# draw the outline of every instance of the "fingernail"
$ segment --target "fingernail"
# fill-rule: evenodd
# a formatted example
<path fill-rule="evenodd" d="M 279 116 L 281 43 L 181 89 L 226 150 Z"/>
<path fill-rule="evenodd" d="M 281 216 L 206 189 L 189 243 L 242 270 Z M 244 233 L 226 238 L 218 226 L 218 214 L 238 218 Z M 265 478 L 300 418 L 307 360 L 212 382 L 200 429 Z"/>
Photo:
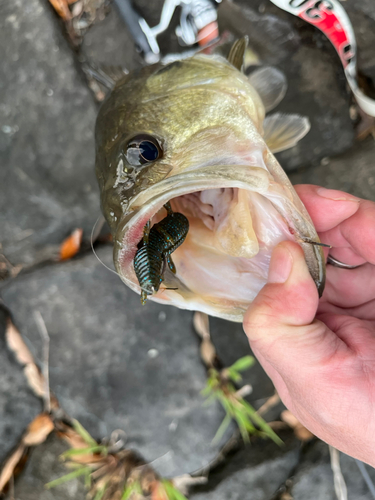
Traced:
<path fill-rule="evenodd" d="M 350 201 L 359 203 L 360 200 L 356 197 L 338 190 L 328 189 L 321 187 L 319 187 L 316 192 L 321 197 L 335 201 Z"/>
<path fill-rule="evenodd" d="M 293 263 L 293 257 L 289 251 L 283 244 L 279 244 L 273 251 L 270 264 L 268 278 L 268 283 L 284 283 L 288 278 L 291 272 Z"/>

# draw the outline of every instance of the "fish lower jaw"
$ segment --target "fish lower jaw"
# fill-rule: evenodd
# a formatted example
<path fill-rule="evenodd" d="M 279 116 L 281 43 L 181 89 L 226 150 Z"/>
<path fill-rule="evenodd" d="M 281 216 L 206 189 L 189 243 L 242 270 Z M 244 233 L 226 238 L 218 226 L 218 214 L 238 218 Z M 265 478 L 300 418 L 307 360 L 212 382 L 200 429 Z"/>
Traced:
<path fill-rule="evenodd" d="M 121 242 L 115 249 L 115 263 L 122 280 L 139 294 L 141 290 L 134 271 L 134 257 L 139 243 L 142 239 L 145 224 L 149 221 L 153 224 L 163 219 L 167 215 L 163 205 L 170 200 L 173 211 L 182 213 L 188 218 L 190 227 L 184 243 L 171 256 L 177 271 L 175 275 L 165 265 L 163 271 L 163 281 L 158 292 L 147 298 L 160 303 L 175 305 L 181 308 L 200 311 L 234 321 L 241 321 L 248 306 L 266 282 L 270 258 L 274 246 L 281 241 L 295 239 L 286 221 L 266 196 L 269 185 L 268 174 L 255 171 L 252 184 L 243 180 L 217 178 L 212 182 L 191 182 L 179 183 L 173 188 L 162 191 L 149 199 L 126 223 L 116 240 Z"/>

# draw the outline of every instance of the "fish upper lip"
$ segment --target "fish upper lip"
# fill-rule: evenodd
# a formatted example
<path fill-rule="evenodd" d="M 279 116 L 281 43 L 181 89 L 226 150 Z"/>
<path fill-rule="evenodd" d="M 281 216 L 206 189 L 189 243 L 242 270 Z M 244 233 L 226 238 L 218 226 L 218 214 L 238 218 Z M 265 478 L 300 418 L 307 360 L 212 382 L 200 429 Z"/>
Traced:
<path fill-rule="evenodd" d="M 261 167 L 257 167 L 244 164 L 230 164 L 226 165 L 212 165 L 186 171 L 166 178 L 143 190 L 134 198 L 129 206 L 129 209 L 120 220 L 116 233 L 116 240 L 119 241 L 126 226 L 132 221 L 142 218 L 142 215 L 150 210 L 150 204 L 159 206 L 152 215 L 164 204 L 172 198 L 192 192 L 212 188 L 212 183 L 216 182 L 216 187 L 233 187 L 244 188 L 248 190 L 251 182 L 258 187 L 253 190 L 261 194 L 267 192 L 270 184 L 273 180 L 272 176 L 268 171 Z M 161 204 L 159 199 L 165 199 Z"/>
<path fill-rule="evenodd" d="M 249 181 L 252 179 L 254 183 L 258 184 L 256 191 L 260 193 L 267 191 L 270 183 L 273 179 L 270 173 L 262 167 L 258 167 L 242 164 L 222 164 L 203 167 L 198 167 L 176 175 L 170 176 L 140 192 L 132 201 L 129 208 L 134 207 L 132 211 L 137 210 L 140 206 L 145 207 L 155 196 L 160 197 L 165 193 L 170 193 L 172 190 L 185 191 L 185 189 L 178 190 L 179 187 L 188 186 L 195 190 L 196 186 L 199 190 L 208 189 L 203 185 L 209 180 L 217 180 L 226 184 L 234 184 L 230 187 L 245 187 L 249 190 Z M 179 196 L 180 194 L 173 193 L 173 197 Z"/>

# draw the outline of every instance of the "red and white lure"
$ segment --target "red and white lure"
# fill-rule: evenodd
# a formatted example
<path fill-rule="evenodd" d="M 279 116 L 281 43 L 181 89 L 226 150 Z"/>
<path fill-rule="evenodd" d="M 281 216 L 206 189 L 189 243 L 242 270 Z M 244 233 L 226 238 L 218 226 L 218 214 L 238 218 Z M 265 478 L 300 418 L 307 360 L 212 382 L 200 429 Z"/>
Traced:
<path fill-rule="evenodd" d="M 354 31 L 348 15 L 340 3 L 336 0 L 270 0 L 278 7 L 306 21 L 316 27 L 324 33 L 334 46 L 341 60 L 348 83 L 356 99 L 358 104 L 364 112 L 371 116 L 375 116 L 375 101 L 364 94 L 358 86 L 357 75 L 357 49 Z"/>

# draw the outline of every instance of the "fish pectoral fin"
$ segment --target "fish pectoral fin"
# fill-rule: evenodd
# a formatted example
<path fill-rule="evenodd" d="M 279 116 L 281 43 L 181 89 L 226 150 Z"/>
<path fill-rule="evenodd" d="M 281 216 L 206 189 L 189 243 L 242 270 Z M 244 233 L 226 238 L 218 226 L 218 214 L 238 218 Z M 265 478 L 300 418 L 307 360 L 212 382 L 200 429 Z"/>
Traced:
<path fill-rule="evenodd" d="M 269 67 L 262 67 L 254 71 L 248 78 L 250 83 L 258 93 L 262 100 L 266 111 L 267 112 L 275 108 L 285 95 L 287 88 L 287 81 L 285 75 L 279 70 L 271 66 Z"/>
<path fill-rule="evenodd" d="M 236 68 L 240 71 L 243 71 L 244 61 L 245 52 L 248 44 L 248 38 L 249 37 L 245 36 L 235 42 L 232 47 L 227 58 L 228 62 L 232 64 Z"/>
<path fill-rule="evenodd" d="M 310 130 L 310 122 L 308 118 L 295 114 L 288 114 L 276 113 L 266 117 L 263 123 L 264 133 L 264 140 L 273 154 L 290 148 L 296 145 Z"/>

